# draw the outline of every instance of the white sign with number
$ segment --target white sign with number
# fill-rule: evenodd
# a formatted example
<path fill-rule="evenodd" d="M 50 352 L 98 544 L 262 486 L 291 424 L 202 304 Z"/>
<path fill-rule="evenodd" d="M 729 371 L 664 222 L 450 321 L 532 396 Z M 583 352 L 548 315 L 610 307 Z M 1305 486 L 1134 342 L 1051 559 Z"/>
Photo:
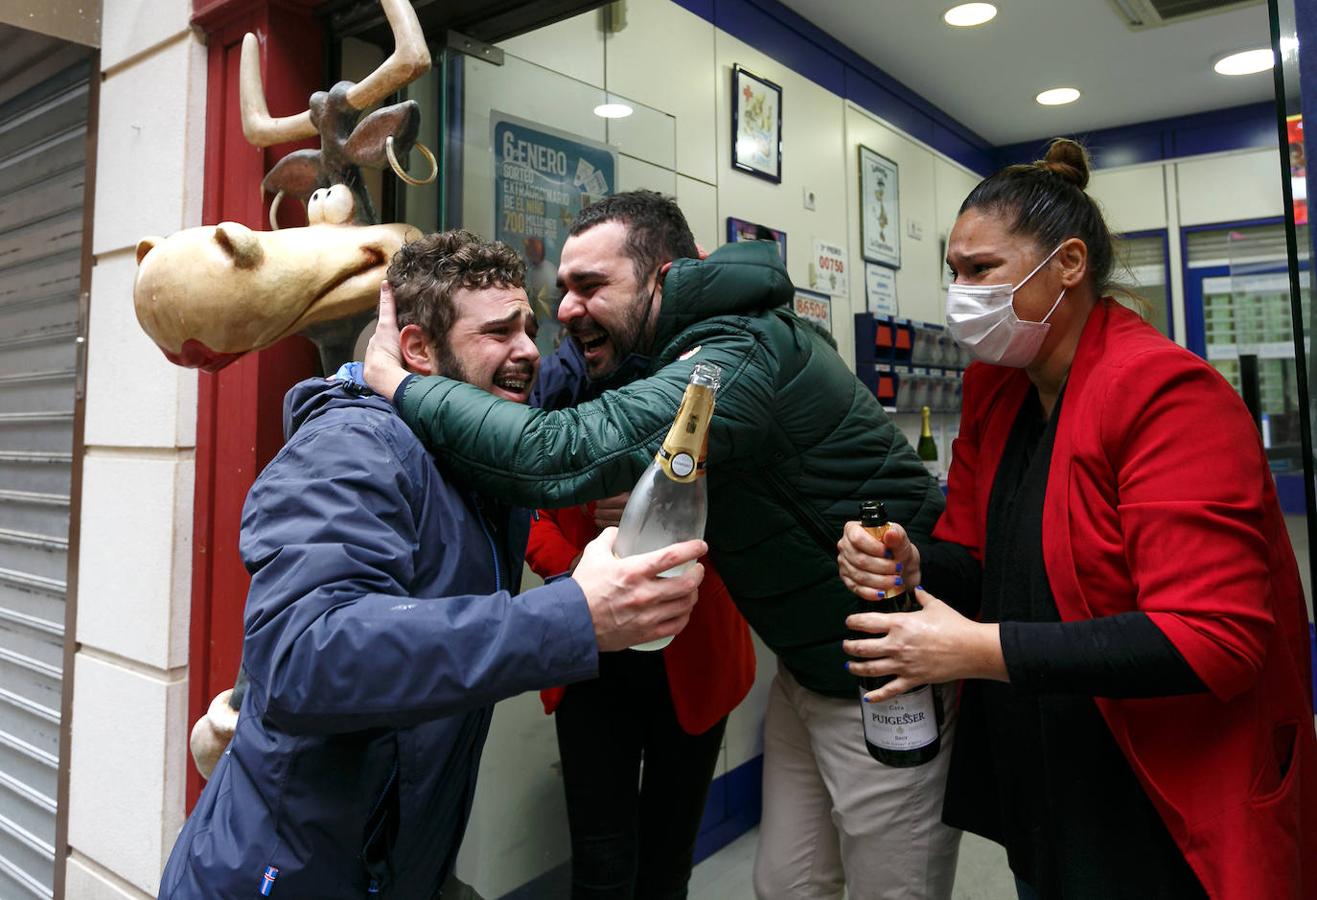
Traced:
<path fill-rule="evenodd" d="M 811 289 L 839 297 L 848 297 L 849 269 L 845 248 L 829 242 L 816 239 L 814 243 L 814 256 L 809 267 L 809 285 Z"/>

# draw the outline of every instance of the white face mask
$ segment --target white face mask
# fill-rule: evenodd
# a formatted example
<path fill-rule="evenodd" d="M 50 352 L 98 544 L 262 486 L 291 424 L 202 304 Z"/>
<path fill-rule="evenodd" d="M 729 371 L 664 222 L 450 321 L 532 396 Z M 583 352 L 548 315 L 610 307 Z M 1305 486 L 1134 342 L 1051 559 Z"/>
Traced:
<path fill-rule="evenodd" d="M 1065 289 L 1041 322 L 1021 321 L 1013 309 L 1013 295 L 1053 258 L 1062 245 L 1058 246 L 1046 257 L 1019 284 L 975 285 L 953 284 L 948 288 L 946 314 L 947 326 L 953 338 L 965 348 L 973 358 L 986 363 L 1018 368 L 1028 366 L 1034 360 L 1050 329 L 1049 319 L 1065 295 Z"/>

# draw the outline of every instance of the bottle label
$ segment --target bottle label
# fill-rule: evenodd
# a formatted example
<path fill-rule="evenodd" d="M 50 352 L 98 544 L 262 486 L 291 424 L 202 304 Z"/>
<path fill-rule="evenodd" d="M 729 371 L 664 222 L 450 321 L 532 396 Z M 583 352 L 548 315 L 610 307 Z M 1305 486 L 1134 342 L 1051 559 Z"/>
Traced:
<path fill-rule="evenodd" d="M 693 482 L 704 475 L 707 450 L 708 430 L 714 407 L 714 389 L 692 383 L 687 388 L 680 408 L 670 430 L 655 458 L 669 480 L 683 483 Z"/>
<path fill-rule="evenodd" d="M 893 751 L 916 750 L 932 744 L 939 736 L 935 712 L 933 686 L 925 685 L 881 703 L 861 703 L 865 736 L 868 742 L 880 748 Z M 861 697 L 866 692 L 861 688 Z"/>

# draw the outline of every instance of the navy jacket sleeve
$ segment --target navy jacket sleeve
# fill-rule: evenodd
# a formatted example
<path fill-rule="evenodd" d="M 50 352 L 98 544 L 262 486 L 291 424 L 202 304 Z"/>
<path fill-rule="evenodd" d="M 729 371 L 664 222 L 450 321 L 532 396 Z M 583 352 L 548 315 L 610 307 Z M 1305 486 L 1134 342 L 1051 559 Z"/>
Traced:
<path fill-rule="evenodd" d="M 574 349 L 570 339 L 565 337 L 561 346 L 552 354 L 542 358 L 538 376 L 528 404 L 539 409 L 552 410 L 570 408 L 585 399 L 585 392 L 589 383 L 586 374 L 584 361 Z"/>
<path fill-rule="evenodd" d="M 256 481 L 244 511 L 241 551 L 253 578 L 246 607 L 244 653 L 255 709 L 289 733 L 338 733 L 373 727 L 399 727 L 488 704 L 521 692 L 591 677 L 597 672 L 597 649 L 587 604 L 575 581 L 566 580 L 514 596 L 507 592 L 433 597 L 411 596 L 421 505 L 429 501 L 416 484 L 419 467 L 407 447 L 370 421 L 336 423 L 291 441 Z M 424 548 L 421 553 L 488 554 L 489 546 Z"/>

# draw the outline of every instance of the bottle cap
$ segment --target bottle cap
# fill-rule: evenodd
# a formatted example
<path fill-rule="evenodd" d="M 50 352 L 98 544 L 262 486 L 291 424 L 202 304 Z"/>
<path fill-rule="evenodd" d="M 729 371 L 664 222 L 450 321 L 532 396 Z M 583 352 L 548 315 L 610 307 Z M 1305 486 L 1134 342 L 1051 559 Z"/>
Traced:
<path fill-rule="evenodd" d="M 715 364 L 701 362 L 694 365 L 690 378 L 690 383 L 708 387 L 716 391 L 720 385 L 721 375 L 721 367 Z"/>
<path fill-rule="evenodd" d="M 861 526 L 866 527 L 876 527 L 888 524 L 889 520 L 884 506 L 880 500 L 867 500 L 860 503 Z"/>

